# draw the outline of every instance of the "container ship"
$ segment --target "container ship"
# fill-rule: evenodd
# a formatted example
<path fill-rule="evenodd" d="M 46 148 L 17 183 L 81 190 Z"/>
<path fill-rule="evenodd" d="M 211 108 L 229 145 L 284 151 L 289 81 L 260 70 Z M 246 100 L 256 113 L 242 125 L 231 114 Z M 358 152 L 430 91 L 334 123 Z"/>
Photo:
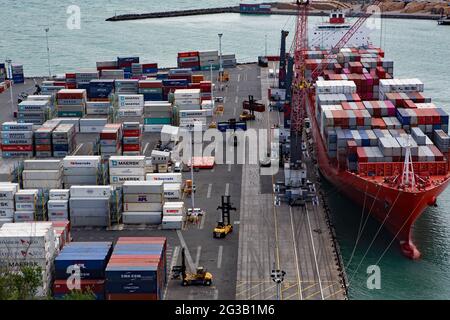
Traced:
<path fill-rule="evenodd" d="M 325 51 L 315 50 L 303 52 L 306 64 L 306 77 L 316 79 L 309 90 L 307 108 L 311 131 L 316 146 L 318 164 L 322 175 L 345 195 L 361 207 L 364 213 L 374 217 L 399 240 L 401 249 L 404 255 L 414 260 L 420 257 L 420 252 L 414 244 L 411 235 L 412 225 L 427 207 L 436 205 L 437 198 L 445 189 L 450 181 L 448 155 L 450 140 L 448 133 L 449 115 L 424 95 L 424 84 L 418 79 L 397 79 L 393 77 L 393 62 L 385 59 L 383 50 L 373 47 L 346 47 L 330 57 Z M 326 63 L 325 68 L 318 74 L 313 74 L 320 63 Z"/>

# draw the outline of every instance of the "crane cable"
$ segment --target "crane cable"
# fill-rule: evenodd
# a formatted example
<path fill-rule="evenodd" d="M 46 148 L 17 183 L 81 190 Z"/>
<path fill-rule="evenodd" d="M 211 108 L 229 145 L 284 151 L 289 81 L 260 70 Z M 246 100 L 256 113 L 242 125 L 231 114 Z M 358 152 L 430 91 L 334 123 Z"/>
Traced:
<path fill-rule="evenodd" d="M 355 276 L 357 272 L 362 264 L 368 253 L 374 242 L 384 225 L 391 212 L 400 196 L 402 192 L 398 192 L 395 200 L 390 209 L 385 217 L 377 230 L 377 231 L 367 249 L 360 262 L 355 270 L 352 274 L 351 278 L 349 280 L 349 286 L 351 282 L 351 281 Z"/>

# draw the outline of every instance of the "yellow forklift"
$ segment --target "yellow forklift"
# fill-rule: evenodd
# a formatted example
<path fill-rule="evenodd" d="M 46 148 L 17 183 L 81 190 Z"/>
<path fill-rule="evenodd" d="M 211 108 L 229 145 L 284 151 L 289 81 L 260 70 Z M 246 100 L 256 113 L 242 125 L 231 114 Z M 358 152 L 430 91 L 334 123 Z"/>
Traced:
<path fill-rule="evenodd" d="M 197 267 L 196 273 L 192 273 L 186 272 L 185 253 L 185 249 L 183 246 L 182 251 L 182 266 L 174 266 L 172 270 L 174 280 L 175 279 L 179 279 L 181 275 L 181 281 L 182 286 L 198 285 L 211 286 L 213 277 L 212 274 L 202 267 Z"/>
<path fill-rule="evenodd" d="M 230 196 L 222 196 L 222 205 L 216 209 L 221 211 L 220 214 L 217 226 L 216 227 L 213 232 L 213 237 L 216 238 L 224 238 L 230 233 L 233 231 L 233 227 L 231 223 L 230 215 L 230 211 L 236 211 L 236 207 L 232 207 L 232 205 L 230 201 Z"/>

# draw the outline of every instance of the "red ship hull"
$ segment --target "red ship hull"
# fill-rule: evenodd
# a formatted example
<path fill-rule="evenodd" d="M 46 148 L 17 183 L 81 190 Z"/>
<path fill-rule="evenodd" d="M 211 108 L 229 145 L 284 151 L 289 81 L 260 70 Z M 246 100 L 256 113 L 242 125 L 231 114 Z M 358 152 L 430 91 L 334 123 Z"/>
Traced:
<path fill-rule="evenodd" d="M 420 258 L 420 253 L 414 244 L 411 235 L 411 228 L 415 221 L 429 205 L 435 205 L 438 195 L 442 193 L 450 182 L 450 177 L 448 174 L 444 176 L 430 176 L 431 186 L 422 190 L 406 191 L 388 185 L 383 182 L 385 177 L 363 177 L 345 170 L 340 170 L 328 157 L 327 151 L 318 126 L 310 100 L 308 111 L 317 152 L 317 159 L 320 170 L 324 177 L 355 203 L 360 206 L 365 208 L 364 212 L 373 216 L 390 232 L 399 240 L 400 246 L 403 254 L 409 258 L 416 259 Z"/>

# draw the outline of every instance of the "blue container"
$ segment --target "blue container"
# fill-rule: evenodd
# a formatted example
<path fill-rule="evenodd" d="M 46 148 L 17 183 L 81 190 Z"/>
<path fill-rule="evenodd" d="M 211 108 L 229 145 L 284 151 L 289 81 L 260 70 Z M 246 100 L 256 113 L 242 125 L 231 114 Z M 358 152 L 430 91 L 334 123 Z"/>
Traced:
<path fill-rule="evenodd" d="M 69 145 L 67 144 L 53 144 L 53 151 L 67 151 L 68 153 L 69 149 Z"/>
<path fill-rule="evenodd" d="M 168 79 L 168 72 L 158 72 L 156 76 L 156 79 L 160 80 L 167 79 Z"/>
<path fill-rule="evenodd" d="M 127 79 L 131 79 L 132 77 L 132 73 L 130 72 L 124 72 L 124 78 Z"/>
<path fill-rule="evenodd" d="M 158 283 L 156 277 L 151 280 L 144 280 L 146 281 L 136 279 L 136 280 L 108 281 L 106 283 L 106 292 L 111 293 L 125 293 L 123 294 L 132 293 L 157 293 L 158 289 Z"/>
<path fill-rule="evenodd" d="M 163 79 L 163 86 L 167 87 L 182 86 L 186 86 L 188 85 L 188 81 L 185 79 Z"/>
<path fill-rule="evenodd" d="M 107 282 L 124 281 L 144 281 L 156 282 L 157 276 L 157 266 L 107 266 L 105 272 Z"/>
<path fill-rule="evenodd" d="M 146 74 L 157 74 L 158 72 L 158 68 L 143 68 L 143 73 Z"/>
<path fill-rule="evenodd" d="M 163 94 L 153 93 L 144 93 L 144 101 L 162 101 L 163 99 Z"/>
<path fill-rule="evenodd" d="M 89 84 L 77 84 L 77 89 L 85 89 L 87 92 L 89 89 Z"/>
<path fill-rule="evenodd" d="M 117 63 L 119 68 L 128 67 L 132 68 L 131 67 L 131 65 L 134 63 L 139 63 L 139 57 L 118 57 L 117 59 Z"/>

